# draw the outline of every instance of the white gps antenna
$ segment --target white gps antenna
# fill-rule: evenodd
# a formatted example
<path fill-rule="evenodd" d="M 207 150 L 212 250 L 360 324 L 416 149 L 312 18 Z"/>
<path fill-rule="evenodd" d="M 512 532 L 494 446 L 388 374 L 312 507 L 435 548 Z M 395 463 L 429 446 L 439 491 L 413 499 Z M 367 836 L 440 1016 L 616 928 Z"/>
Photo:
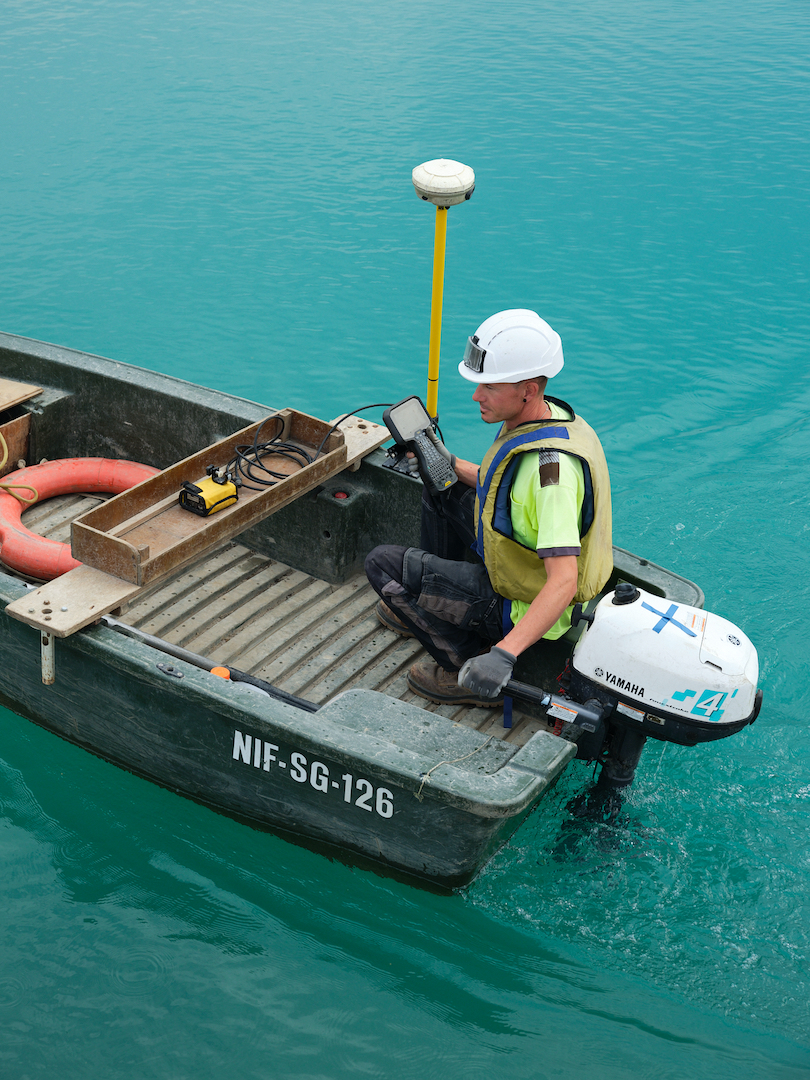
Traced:
<path fill-rule="evenodd" d="M 437 406 L 445 255 L 446 245 L 447 211 L 449 207 L 469 200 L 475 188 L 475 175 L 473 169 L 457 161 L 446 159 L 436 159 L 424 163 L 413 169 L 412 176 L 414 187 L 419 198 L 436 205 L 433 276 L 427 393 L 426 398 L 427 411 L 432 418 L 437 416 Z"/>

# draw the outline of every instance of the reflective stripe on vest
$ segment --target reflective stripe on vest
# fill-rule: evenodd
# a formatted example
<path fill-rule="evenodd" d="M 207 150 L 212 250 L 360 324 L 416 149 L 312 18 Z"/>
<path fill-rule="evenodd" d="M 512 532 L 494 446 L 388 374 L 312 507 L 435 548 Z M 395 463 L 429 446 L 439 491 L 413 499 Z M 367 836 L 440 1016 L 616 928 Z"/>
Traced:
<path fill-rule="evenodd" d="M 610 481 L 603 451 L 595 432 L 565 402 L 549 399 L 570 412 L 571 420 L 554 422 L 545 427 L 541 422 L 517 433 L 501 431 L 483 461 L 476 490 L 475 549 L 482 558 L 494 589 L 505 598 L 530 603 L 546 582 L 545 562 L 533 551 L 514 539 L 511 517 L 510 491 L 515 472 L 524 453 L 546 449 L 568 454 L 580 461 L 583 469 L 584 488 L 579 529 L 582 549 L 577 559 L 578 584 L 575 600 L 582 601 L 595 597 L 608 579 L 612 568 Z"/>
<path fill-rule="evenodd" d="M 483 531 L 483 516 L 487 491 L 495 473 L 502 462 L 514 449 L 523 444 L 549 438 L 569 439 L 567 428 L 554 426 L 536 429 L 518 435 L 504 443 L 499 449 L 489 466 L 484 482 L 480 481 L 480 469 L 477 484 L 477 496 L 478 516 L 474 549 L 483 560 L 484 554 Z M 498 530 L 511 537 L 511 516 L 508 504 L 508 495 L 518 458 L 517 454 L 514 460 L 507 469 L 506 483 L 501 482 L 500 489 L 506 491 L 506 499 L 499 497 L 493 522 L 498 527 L 504 520 L 508 522 L 508 532 L 503 529 Z"/>

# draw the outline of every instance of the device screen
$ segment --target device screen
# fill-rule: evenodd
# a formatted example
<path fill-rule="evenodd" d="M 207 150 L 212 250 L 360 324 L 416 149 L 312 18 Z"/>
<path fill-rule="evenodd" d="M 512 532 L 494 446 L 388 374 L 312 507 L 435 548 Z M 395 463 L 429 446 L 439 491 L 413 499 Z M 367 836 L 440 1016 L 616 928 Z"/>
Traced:
<path fill-rule="evenodd" d="M 406 399 L 390 409 L 389 414 L 391 420 L 395 426 L 397 434 L 402 441 L 411 441 L 418 432 L 423 431 L 431 425 L 430 418 L 418 397 L 413 396 Z"/>

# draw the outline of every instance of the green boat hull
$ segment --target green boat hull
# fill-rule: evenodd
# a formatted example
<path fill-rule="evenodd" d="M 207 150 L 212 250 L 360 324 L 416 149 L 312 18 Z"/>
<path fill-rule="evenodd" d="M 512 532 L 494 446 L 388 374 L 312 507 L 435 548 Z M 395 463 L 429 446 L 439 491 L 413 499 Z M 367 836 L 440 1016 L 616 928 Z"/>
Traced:
<path fill-rule="evenodd" d="M 521 748 L 375 691 L 351 688 L 311 713 L 241 683 L 227 681 L 101 624 L 56 641 L 56 680 L 42 684 L 39 631 L 5 615 L 0 622 L 0 699 L 8 708 L 114 764 L 223 813 L 447 889 L 466 884 L 554 784 L 576 753 L 575 745 L 539 730 Z M 123 457 L 163 468 L 266 416 L 270 408 L 130 366 L 10 335 L 0 335 L 0 367 L 3 377 L 42 385 L 44 392 L 0 420 L 30 415 L 29 461 L 80 456 Z M 341 474 L 240 536 L 240 544 L 338 586 L 356 574 L 368 549 L 381 542 L 417 543 L 421 484 L 388 469 L 383 451 L 374 451 L 355 472 Z M 616 548 L 616 574 L 663 596 L 700 606 L 703 596 L 695 585 Z M 25 594 L 26 586 L 17 576 L 0 572 L 0 602 L 4 607 Z M 542 661 L 529 656 L 516 671 L 517 677 L 542 685 L 558 672 L 543 671 Z"/>

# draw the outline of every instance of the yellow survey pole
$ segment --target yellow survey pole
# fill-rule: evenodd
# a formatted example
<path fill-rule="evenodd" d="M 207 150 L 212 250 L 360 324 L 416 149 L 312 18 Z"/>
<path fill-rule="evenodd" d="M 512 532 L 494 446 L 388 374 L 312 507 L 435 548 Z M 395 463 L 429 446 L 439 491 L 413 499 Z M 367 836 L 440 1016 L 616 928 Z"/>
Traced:
<path fill-rule="evenodd" d="M 438 387 L 440 356 L 444 274 L 448 207 L 436 207 L 432 293 L 426 406 L 428 414 L 432 417 L 436 417 L 437 413 Z"/>
<path fill-rule="evenodd" d="M 472 168 L 455 161 L 440 158 L 423 164 L 413 170 L 412 179 L 417 194 L 422 200 L 433 203 L 436 207 L 433 274 L 426 409 L 431 417 L 437 417 L 438 385 L 440 362 L 441 330 L 448 207 L 469 200 L 474 190 L 475 178 Z"/>

